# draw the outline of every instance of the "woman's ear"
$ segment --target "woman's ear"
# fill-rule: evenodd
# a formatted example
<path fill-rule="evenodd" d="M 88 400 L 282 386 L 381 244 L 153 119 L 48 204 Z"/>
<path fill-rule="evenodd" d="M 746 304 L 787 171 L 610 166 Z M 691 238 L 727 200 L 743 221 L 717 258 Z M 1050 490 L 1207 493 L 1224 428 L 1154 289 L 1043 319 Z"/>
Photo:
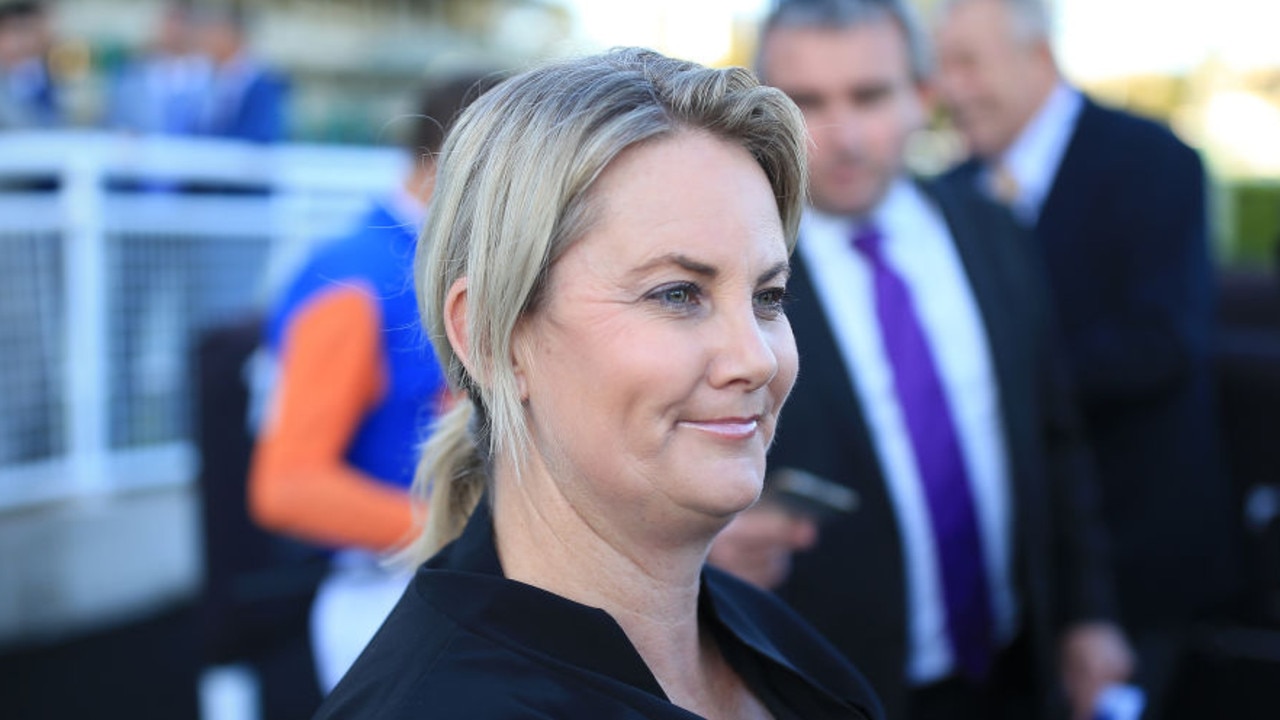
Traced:
<path fill-rule="evenodd" d="M 454 354 L 472 378 L 476 377 L 472 360 L 469 355 L 471 350 L 470 339 L 470 329 L 468 319 L 468 278 L 462 277 L 454 281 L 447 292 L 443 309 L 444 330 Z"/>
<path fill-rule="evenodd" d="M 525 337 L 525 329 L 527 325 L 527 319 L 523 317 L 518 320 L 512 334 L 512 338 L 510 346 L 510 359 L 513 376 L 516 382 L 517 390 L 521 403 L 525 403 L 529 397 L 527 375 L 528 361 L 525 356 L 527 348 Z"/>

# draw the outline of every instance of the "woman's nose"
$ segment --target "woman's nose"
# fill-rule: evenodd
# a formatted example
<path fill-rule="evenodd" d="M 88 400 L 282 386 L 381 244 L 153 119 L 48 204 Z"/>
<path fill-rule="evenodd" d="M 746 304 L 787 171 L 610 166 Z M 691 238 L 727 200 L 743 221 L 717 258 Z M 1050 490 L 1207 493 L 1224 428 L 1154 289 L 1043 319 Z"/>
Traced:
<path fill-rule="evenodd" d="M 744 312 L 740 310 L 726 315 L 720 323 L 718 350 L 716 360 L 713 364 L 712 381 L 715 386 L 726 386 L 739 383 L 751 391 L 768 383 L 777 375 L 779 368 L 778 358 L 769 336 L 752 307 Z"/>

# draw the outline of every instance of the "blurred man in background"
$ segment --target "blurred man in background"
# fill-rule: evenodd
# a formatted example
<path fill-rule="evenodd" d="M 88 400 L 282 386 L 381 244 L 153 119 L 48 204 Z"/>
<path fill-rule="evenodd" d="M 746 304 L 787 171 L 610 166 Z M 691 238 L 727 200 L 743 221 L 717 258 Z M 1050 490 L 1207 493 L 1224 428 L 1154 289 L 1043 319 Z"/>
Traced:
<path fill-rule="evenodd" d="M 196 26 L 199 36 L 199 47 L 212 64 L 212 74 L 204 106 L 197 126 L 198 134 L 260 142 L 274 142 L 284 139 L 287 127 L 286 116 L 288 92 L 288 81 L 256 58 L 248 47 L 246 11 L 238 4 L 216 7 L 203 7 L 196 12 Z"/>
<path fill-rule="evenodd" d="M 379 557 L 412 538 L 417 520 L 409 491 L 420 445 L 445 393 L 445 380 L 423 335 L 411 279 L 416 241 L 434 185 L 435 159 L 454 116 L 497 79 L 473 74 L 450 79 L 424 91 L 408 145 L 414 161 L 398 192 L 373 206 L 352 235 L 321 247 L 302 270 L 269 319 L 266 342 L 278 366 L 278 379 L 252 464 L 249 499 L 252 515 L 265 527 L 336 550 L 332 571 L 319 589 L 312 611 L 312 645 L 322 692 L 330 691 L 362 650 L 404 590 L 409 573 L 387 569 Z"/>
<path fill-rule="evenodd" d="M 1138 645 L 1140 678 L 1157 704 L 1173 672 L 1190 620 L 1229 588 L 1228 487 L 1220 463 L 1210 365 L 1212 283 L 1208 250 L 1204 169 L 1197 155 L 1162 126 L 1097 104 L 1063 81 L 1049 43 L 1046 12 L 1040 0 L 953 0 L 943 3 L 937 35 L 940 61 L 939 89 L 974 157 L 955 176 L 1006 204 L 1034 233 L 1034 248 L 1043 255 L 1061 324 L 1063 343 L 1087 429 L 1100 466 L 1102 511 L 1113 541 L 1122 619 Z"/>
<path fill-rule="evenodd" d="M 153 38 L 143 56 L 130 63 L 125 67 L 116 83 L 110 105 L 108 123 L 111 127 L 146 134 L 190 135 L 198 131 L 204 102 L 208 92 L 211 76 L 210 62 L 197 48 L 193 11 L 186 2 L 172 2 L 167 4 L 158 19 Z"/>
<path fill-rule="evenodd" d="M 788 291 L 795 297 L 789 315 L 804 368 L 779 423 L 769 471 L 792 467 L 839 484 L 858 497 L 857 509 L 825 524 L 813 550 L 795 555 L 793 573 L 778 591 L 868 675 L 893 718 L 1054 718 L 1064 685 L 1077 717 L 1088 718 L 1101 688 L 1126 679 L 1132 658 L 1112 619 L 1111 589 L 1092 501 L 1092 471 L 1054 360 L 1050 311 L 1024 257 L 1027 239 L 1005 210 L 984 198 L 968 183 L 923 184 L 906 175 L 903 157 L 908 135 L 925 124 L 926 51 L 904 4 L 882 0 L 806 0 L 783 3 L 764 24 L 758 67 L 764 81 L 785 91 L 803 111 L 810 131 L 810 208 L 804 218 Z M 746 543 L 749 527 L 735 521 L 717 543 Z M 740 554 L 716 547 L 711 560 L 749 576 L 731 564 Z"/>
<path fill-rule="evenodd" d="M 59 125 L 62 119 L 57 86 L 49 64 L 49 55 L 52 45 L 52 34 L 49 15 L 44 3 L 28 0 L 8 1 L 0 0 L 0 129 L 33 128 L 47 128 Z"/>

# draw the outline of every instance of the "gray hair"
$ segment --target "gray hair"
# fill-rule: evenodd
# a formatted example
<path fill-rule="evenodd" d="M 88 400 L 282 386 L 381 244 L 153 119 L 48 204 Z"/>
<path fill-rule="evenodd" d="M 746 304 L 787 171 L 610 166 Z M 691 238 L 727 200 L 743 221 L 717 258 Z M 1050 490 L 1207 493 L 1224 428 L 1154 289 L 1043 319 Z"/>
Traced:
<path fill-rule="evenodd" d="M 910 58 L 912 76 L 918 83 L 927 80 L 932 73 L 932 57 L 929 45 L 911 8 L 902 0 L 781 0 L 763 22 L 755 60 L 756 71 L 766 82 L 763 54 L 767 38 L 774 30 L 788 28 L 836 30 L 845 30 L 874 22 L 892 21 L 900 28 L 906 41 Z"/>
<path fill-rule="evenodd" d="M 490 482 L 495 459 L 512 459 L 517 473 L 530 440 L 515 374 L 510 363 L 512 334 L 522 316 L 536 310 L 551 268 L 568 247 L 588 230 L 594 218 L 593 184 L 613 159 L 628 148 L 687 130 L 709 133 L 750 151 L 770 182 L 789 249 L 793 249 L 806 190 L 806 134 L 801 113 L 780 91 L 760 85 L 749 71 L 739 68 L 715 70 L 640 49 L 624 49 L 558 63 L 508 79 L 481 97 L 460 116 L 443 145 L 429 218 L 418 247 L 414 276 L 424 325 L 452 389 L 467 393 L 435 424 L 415 477 L 415 493 L 429 501 L 425 531 L 400 557 L 419 562 L 457 536 Z M 467 347 L 455 349 L 446 336 L 444 310 L 450 288 L 461 278 L 467 278 Z"/>
<path fill-rule="evenodd" d="M 1026 42 L 1045 40 L 1050 38 L 1052 27 L 1050 15 L 1045 0 L 992 0 L 1003 6 L 1010 15 L 1015 40 Z M 938 11 L 938 17 L 945 18 L 955 7 L 974 1 L 972 0 L 943 0 Z"/>

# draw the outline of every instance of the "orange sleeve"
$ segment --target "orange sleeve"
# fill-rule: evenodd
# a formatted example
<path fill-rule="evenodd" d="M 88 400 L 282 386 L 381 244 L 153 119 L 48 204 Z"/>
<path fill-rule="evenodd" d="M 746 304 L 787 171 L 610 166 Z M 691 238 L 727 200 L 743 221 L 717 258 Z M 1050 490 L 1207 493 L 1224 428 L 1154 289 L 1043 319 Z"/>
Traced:
<path fill-rule="evenodd" d="M 381 354 L 380 319 L 376 303 L 358 288 L 342 287 L 321 293 L 300 310 L 283 338 L 278 383 L 269 417 L 256 446 L 250 472 L 249 501 L 252 517 L 264 527 L 323 545 L 385 551 L 408 540 L 415 527 L 412 501 L 406 492 L 372 478 L 346 463 L 344 454 L 365 413 L 386 393 L 387 377 Z"/>

